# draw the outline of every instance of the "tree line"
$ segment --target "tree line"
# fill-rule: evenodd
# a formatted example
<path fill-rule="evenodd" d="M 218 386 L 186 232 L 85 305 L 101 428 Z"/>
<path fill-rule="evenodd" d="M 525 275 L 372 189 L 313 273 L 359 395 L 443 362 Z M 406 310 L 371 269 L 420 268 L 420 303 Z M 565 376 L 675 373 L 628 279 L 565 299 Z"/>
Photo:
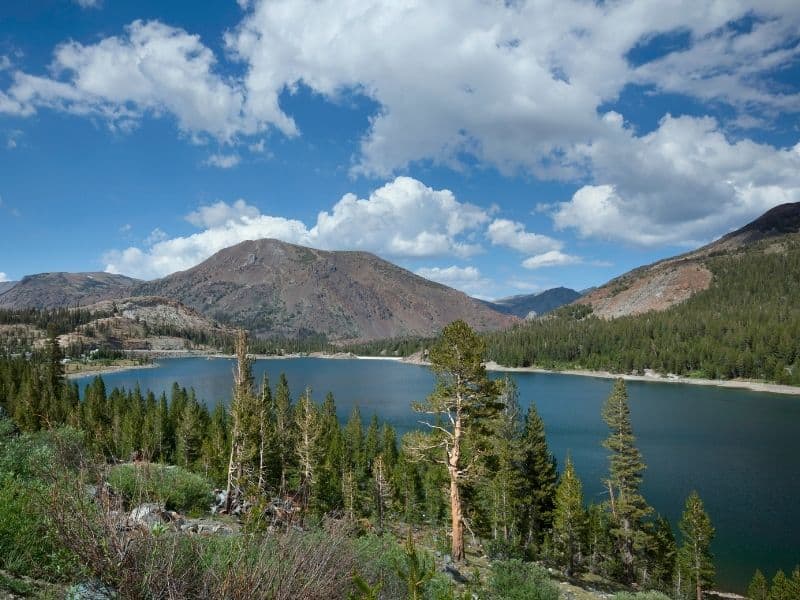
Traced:
<path fill-rule="evenodd" d="M 438 382 L 429 397 L 412 406 L 420 417 L 420 429 L 398 438 L 392 426 L 373 417 L 365 421 L 357 407 L 344 423 L 340 423 L 332 393 L 318 403 L 309 388 L 294 396 L 284 375 L 275 382 L 254 380 L 247 336 L 241 331 L 236 342 L 237 363 L 230 409 L 220 402 L 211 411 L 191 391 L 174 384 L 169 394 L 105 388 L 102 378 L 95 378 L 79 397 L 77 386 L 64 380 L 58 346 L 51 339 L 44 351 L 29 357 L 0 357 L 0 406 L 24 432 L 66 424 L 83 432 L 88 443 L 109 461 L 146 460 L 176 464 L 203 475 L 226 492 L 227 509 L 240 506 L 248 523 L 268 522 L 275 499 L 296 507 L 301 520 L 334 515 L 383 532 L 401 523 L 441 532 L 454 562 L 464 561 L 470 548 L 479 548 L 491 557 L 541 561 L 574 576 L 587 572 L 647 589 L 659 589 L 676 598 L 697 598 L 713 584 L 714 568 L 710 548 L 715 531 L 699 497 L 693 493 L 687 500 L 677 539 L 669 522 L 650 507 L 639 490 L 645 465 L 636 446 L 624 381 L 617 381 L 602 411 L 610 433 L 604 444 L 610 455 L 606 502 L 586 505 L 573 463 L 567 456 L 560 474 L 546 440 L 545 426 L 533 403 L 523 412 L 513 380 L 489 380 L 484 367 L 485 340 L 460 321 L 447 327 L 428 355 Z"/>

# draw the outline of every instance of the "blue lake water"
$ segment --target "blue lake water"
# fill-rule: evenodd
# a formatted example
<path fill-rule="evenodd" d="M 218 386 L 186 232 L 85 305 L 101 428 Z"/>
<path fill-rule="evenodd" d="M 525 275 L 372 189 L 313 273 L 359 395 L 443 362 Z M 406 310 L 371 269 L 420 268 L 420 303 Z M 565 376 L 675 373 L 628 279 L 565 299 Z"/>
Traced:
<path fill-rule="evenodd" d="M 687 494 L 695 488 L 703 499 L 718 533 L 714 545 L 718 587 L 742 592 L 757 566 L 770 575 L 779 568 L 789 571 L 800 562 L 800 397 L 712 387 L 664 383 L 628 382 L 632 419 L 639 446 L 648 465 L 643 484 L 644 495 L 655 509 L 677 524 Z M 257 360 L 253 368 L 258 383 L 265 371 L 274 385 L 281 372 L 286 373 L 294 399 L 309 385 L 317 402 L 330 390 L 335 396 L 339 416 L 345 420 L 355 404 L 359 406 L 365 421 L 374 413 L 403 432 L 416 426 L 417 416 L 410 410 L 410 402 L 426 398 L 435 382 L 428 368 L 388 361 L 299 358 Z M 607 455 L 601 444 L 608 431 L 600 416 L 602 404 L 611 391 L 611 380 L 558 374 L 514 373 L 523 408 L 534 402 L 545 423 L 549 444 L 561 465 L 568 451 L 583 482 L 587 502 L 604 500 L 602 482 L 607 472 Z M 141 386 L 142 390 L 169 391 L 173 382 L 194 390 L 209 406 L 230 401 L 234 361 L 225 359 L 160 359 L 158 367 L 104 375 L 107 388 Z M 89 381 L 77 380 L 82 387 Z"/>

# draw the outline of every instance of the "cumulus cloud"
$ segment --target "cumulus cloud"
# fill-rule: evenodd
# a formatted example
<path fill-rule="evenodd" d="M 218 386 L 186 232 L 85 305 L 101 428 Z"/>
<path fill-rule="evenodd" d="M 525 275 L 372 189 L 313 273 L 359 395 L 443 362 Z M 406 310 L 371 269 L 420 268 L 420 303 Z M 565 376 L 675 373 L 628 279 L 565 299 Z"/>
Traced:
<path fill-rule="evenodd" d="M 243 109 L 246 94 L 241 85 L 222 76 L 215 69 L 216 59 L 212 51 L 202 43 L 198 36 L 156 21 L 145 22 L 137 20 L 126 27 L 124 35 L 105 38 L 95 44 L 84 45 L 74 41 L 67 42 L 56 48 L 51 69 L 52 77 L 38 76 L 16 71 L 9 91 L 0 96 L 0 111 L 20 115 L 31 114 L 44 107 L 76 114 L 104 117 L 112 126 L 125 129 L 135 126 L 144 114 L 160 115 L 166 113 L 174 115 L 182 131 L 194 134 L 207 134 L 226 142 L 240 134 L 253 133 L 264 128 L 266 121 L 253 113 L 245 115 Z M 288 119 L 282 118 L 276 124 L 287 134 L 295 133 L 294 126 Z"/>
<path fill-rule="evenodd" d="M 0 282 L 5 282 L 9 281 L 9 279 L 6 274 L 5 272 L 0 272 Z"/>
<path fill-rule="evenodd" d="M 221 202 L 201 207 L 186 217 L 189 222 L 203 230 L 191 235 L 153 241 L 144 248 L 134 247 L 108 252 L 105 257 L 106 271 L 146 278 L 154 278 L 191 267 L 224 248 L 248 239 L 275 238 L 285 241 L 325 249 L 354 249 L 371 251 L 391 258 L 417 257 L 468 256 L 480 251 L 480 246 L 469 240 L 490 218 L 480 207 L 458 201 L 450 190 L 435 190 L 412 178 L 399 177 L 370 193 L 369 198 L 359 198 L 353 194 L 346 194 L 328 211 L 320 211 L 314 224 L 310 227 L 301 221 L 263 214 L 255 207 L 242 200 L 229 204 Z"/>
<path fill-rule="evenodd" d="M 566 254 L 558 250 L 552 250 L 547 252 L 530 257 L 524 260 L 522 264 L 525 268 L 533 270 L 546 267 L 563 266 L 581 263 L 582 259 L 577 256 Z"/>
<path fill-rule="evenodd" d="M 213 204 L 201 207 L 190 213 L 185 217 L 188 222 L 199 228 L 212 228 L 221 226 L 231 221 L 240 221 L 244 218 L 257 218 L 260 214 L 259 208 L 249 205 L 244 200 L 240 199 L 229 205 L 224 201 L 219 201 Z"/>
<path fill-rule="evenodd" d="M 344 92 L 364 94 L 380 105 L 363 136 L 355 171 L 383 176 L 423 159 L 459 167 L 465 154 L 509 173 L 523 170 L 552 178 L 585 175 L 585 166 L 569 161 L 569 147 L 603 134 L 596 110 L 632 83 L 728 103 L 741 113 L 769 108 L 797 113 L 797 94 L 783 92 L 772 78 L 778 70 L 794 63 L 800 50 L 795 42 L 800 15 L 797 3 L 774 1 L 686 2 L 666 12 L 659 0 L 607 3 L 564 0 L 557 2 L 486 2 L 479 0 L 389 3 L 376 0 L 242 0 L 243 20 L 224 35 L 226 58 L 242 64 L 242 76 L 223 76 L 216 68 L 217 57 L 196 35 L 155 21 L 130 23 L 123 35 L 107 37 L 90 46 L 70 41 L 56 48 L 50 77 L 16 72 L 10 89 L 0 93 L 0 111 L 25 116 L 41 106 L 104 117 L 119 127 L 132 127 L 144 113 L 175 115 L 182 130 L 230 141 L 273 127 L 290 136 L 299 132 L 294 121 L 279 104 L 281 94 L 304 86 L 334 101 Z M 628 52 L 657 35 L 678 30 L 688 32 L 688 46 L 642 65 L 630 65 Z M 744 18 L 754 21 L 751 28 L 729 25 Z"/>
<path fill-rule="evenodd" d="M 235 154 L 213 154 L 207 158 L 204 164 L 218 168 L 227 169 L 237 166 L 241 160 L 239 155 Z"/>
<path fill-rule="evenodd" d="M 102 4 L 102 0 L 72 0 L 82 8 L 99 8 Z"/>
<path fill-rule="evenodd" d="M 463 291 L 469 294 L 484 297 L 487 290 L 491 283 L 487 278 L 483 277 L 478 268 L 471 266 L 461 267 L 453 265 L 448 267 L 426 267 L 418 269 L 416 273 L 423 277 Z"/>
<path fill-rule="evenodd" d="M 208 159 L 209 166 L 235 167 L 240 146 L 259 153 L 270 128 L 290 137 L 300 134 L 293 117 L 280 104 L 281 95 L 304 87 L 333 102 L 350 93 L 366 96 L 377 104 L 353 161 L 353 173 L 386 176 L 423 160 L 462 169 L 473 162 L 509 174 L 521 173 L 582 183 L 585 187 L 556 210 L 556 226 L 574 228 L 583 235 L 651 244 L 684 242 L 720 233 L 721 229 L 784 197 L 795 197 L 793 177 L 783 172 L 794 151 L 725 138 L 725 127 L 766 126 L 782 116 L 800 113 L 800 94 L 782 73 L 799 59 L 800 3 L 771 0 L 755 3 L 750 0 L 679 2 L 666 11 L 661 0 L 598 2 L 571 0 L 536 2 L 486 2 L 482 0 L 383 2 L 377 0 L 240 0 L 243 20 L 224 34 L 224 55 L 220 58 L 195 34 L 155 21 L 134 21 L 121 33 L 86 45 L 72 40 L 57 46 L 49 72 L 44 76 L 11 69 L 11 85 L 0 91 L 0 112 L 23 117 L 48 108 L 103 119 L 120 131 L 135 127 L 145 115 L 173 117 L 189 139 L 213 137 L 223 149 Z M 654 93 L 679 93 L 706 103 L 727 122 L 698 119 L 681 130 L 669 116 L 656 131 L 640 136 L 617 115 L 600 113 L 633 85 Z M 666 33 L 684 35 L 685 43 L 634 65 L 630 53 Z M 752 153 L 761 166 L 749 169 L 696 151 L 708 145 L 730 157 L 730 148 Z M 415 248 L 449 245 L 440 233 L 427 232 L 417 239 L 399 238 L 396 250 L 413 254 Z M 515 243 L 533 256 L 561 248 L 533 248 L 539 241 L 526 237 Z M 668 152 L 670 135 L 689 156 Z M 599 211 L 596 222 L 581 211 L 590 207 Z M 677 206 L 689 207 L 685 218 L 675 218 Z M 719 207 L 720 220 L 714 227 L 713 207 Z M 648 183 L 642 173 L 650 173 L 658 185 Z M 638 153 L 657 159 L 649 164 Z M 616 232 L 625 217 L 625 231 Z"/>
<path fill-rule="evenodd" d="M 522 253 L 530 254 L 553 250 L 559 250 L 563 247 L 563 242 L 545 235 L 525 231 L 525 226 L 521 223 L 505 219 L 496 219 L 488 226 L 487 235 L 492 244 L 507 247 Z"/>
<path fill-rule="evenodd" d="M 624 125 L 620 116 L 613 113 L 605 116 L 608 132 L 605 138 L 578 150 L 593 163 L 598 183 L 580 187 L 568 202 L 558 204 L 552 214 L 556 228 L 574 228 L 581 236 L 625 241 L 640 245 L 679 244 L 691 246 L 720 234 L 753 218 L 776 204 L 800 201 L 800 144 L 791 148 L 781 149 L 747 140 L 730 140 L 714 118 L 678 117 L 666 116 L 655 131 L 637 138 L 631 127 Z"/>

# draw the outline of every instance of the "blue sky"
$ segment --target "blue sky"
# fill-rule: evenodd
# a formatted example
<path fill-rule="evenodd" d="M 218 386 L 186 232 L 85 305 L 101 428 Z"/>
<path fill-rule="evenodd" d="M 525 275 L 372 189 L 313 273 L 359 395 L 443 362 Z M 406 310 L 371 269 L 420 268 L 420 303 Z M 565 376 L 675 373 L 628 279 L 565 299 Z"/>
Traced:
<path fill-rule="evenodd" d="M 32 0 L 0 5 L 0 279 L 14 280 L 32 272 L 109 270 L 147 279 L 190 267 L 221 248 L 245 239 L 272 237 L 325 249 L 363 249 L 474 295 L 493 298 L 563 285 L 579 289 L 598 284 L 631 268 L 709 241 L 783 202 L 800 201 L 800 5 L 796 2 L 592 2 L 572 0 L 510 3 L 473 0 L 418 2 L 220 0 L 214 3 L 104 0 Z"/>

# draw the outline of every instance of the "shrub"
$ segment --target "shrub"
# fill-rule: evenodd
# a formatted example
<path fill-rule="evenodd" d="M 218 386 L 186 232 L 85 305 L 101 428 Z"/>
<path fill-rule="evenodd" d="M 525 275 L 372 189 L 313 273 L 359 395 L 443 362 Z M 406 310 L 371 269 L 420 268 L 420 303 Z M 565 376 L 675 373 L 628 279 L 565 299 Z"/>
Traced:
<path fill-rule="evenodd" d="M 613 598 L 613 600 L 670 600 L 669 596 L 657 591 L 646 591 L 637 593 L 625 592 L 617 593 Z"/>
<path fill-rule="evenodd" d="M 108 480 L 113 489 L 124 496 L 127 502 L 134 504 L 145 502 L 159 502 L 165 504 L 166 509 L 196 514 L 208 511 L 212 502 L 212 484 L 203 477 L 179 467 L 146 463 L 141 464 L 124 464 L 113 467 L 109 473 Z"/>
<path fill-rule="evenodd" d="M 488 584 L 489 598 L 502 598 L 510 600 L 558 600 L 559 594 L 557 586 L 551 582 L 545 570 L 537 565 L 516 559 L 506 561 L 498 561 L 493 563 Z"/>
<path fill-rule="evenodd" d="M 79 454 L 80 437 L 74 431 L 68 429 L 15 436 L 13 425 L 7 419 L 0 419 L 0 567 L 14 574 L 46 579 L 52 581 L 62 581 L 76 574 L 79 570 L 76 557 L 62 546 L 49 517 L 50 493 L 52 489 L 51 475 L 56 471 L 65 472 L 64 465 L 57 467 L 61 453 L 66 448 Z"/>

